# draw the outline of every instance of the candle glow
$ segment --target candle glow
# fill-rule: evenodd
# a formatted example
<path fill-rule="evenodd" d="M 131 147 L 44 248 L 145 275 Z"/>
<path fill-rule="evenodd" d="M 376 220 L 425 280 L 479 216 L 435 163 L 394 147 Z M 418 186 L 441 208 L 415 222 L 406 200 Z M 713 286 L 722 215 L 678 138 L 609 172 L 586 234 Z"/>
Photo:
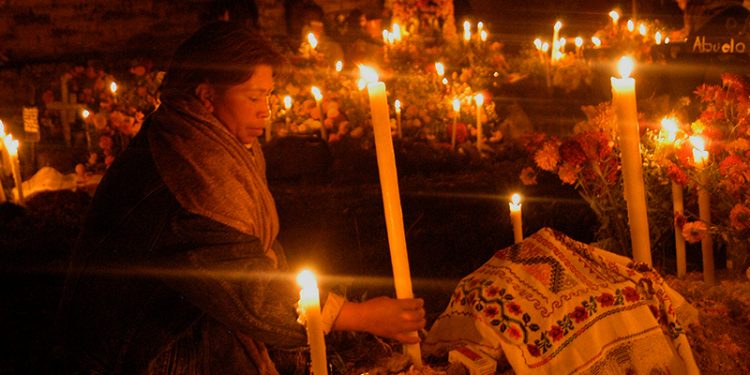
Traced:
<path fill-rule="evenodd" d="M 658 46 L 659 45 L 662 43 L 662 35 L 660 31 L 657 31 L 654 36 L 655 42 Z"/>
<path fill-rule="evenodd" d="M 308 270 L 303 270 L 297 276 L 296 281 L 301 288 L 300 293 L 300 299 L 298 304 L 301 316 L 303 316 L 307 333 L 308 344 L 310 347 L 311 369 L 314 374 L 328 375 L 325 343 L 320 306 L 320 297 L 316 279 L 313 273 Z"/>
<path fill-rule="evenodd" d="M 575 38 L 575 44 L 577 48 L 579 48 L 583 46 L 583 38 L 579 36 Z"/>
<path fill-rule="evenodd" d="M 314 33 L 311 32 L 307 34 L 307 40 L 311 47 L 314 49 L 317 47 L 318 43 L 318 41 Z"/>
<path fill-rule="evenodd" d="M 622 78 L 628 78 L 634 69 L 634 60 L 628 56 L 624 56 L 618 61 L 617 68 Z"/>
<path fill-rule="evenodd" d="M 116 93 L 118 89 L 118 85 L 113 80 L 110 85 L 110 91 L 114 94 Z"/>
<path fill-rule="evenodd" d="M 537 50 L 542 50 L 542 42 L 540 38 L 536 38 L 533 43 Z"/>
<path fill-rule="evenodd" d="M 665 135 L 664 141 L 670 143 L 674 143 L 676 139 L 677 134 L 679 130 L 679 126 L 676 119 L 672 117 L 666 117 L 661 120 L 661 125 Z"/>
<path fill-rule="evenodd" d="M 84 109 L 81 111 L 81 115 L 83 119 L 87 119 L 90 115 L 90 111 L 86 110 L 88 109 Z"/>
<path fill-rule="evenodd" d="M 335 68 L 336 72 L 341 72 L 343 69 L 343 61 L 339 60 L 335 62 Z"/>
<path fill-rule="evenodd" d="M 705 142 L 704 138 L 700 136 L 694 135 L 689 138 L 690 141 L 693 147 L 693 154 L 694 162 L 697 166 L 701 167 L 705 166 L 709 158 L 709 154 L 707 150 L 705 150 Z"/>
<path fill-rule="evenodd" d="M 620 17 L 619 13 L 615 10 L 613 10 L 609 12 L 609 15 L 612 20 L 613 24 L 616 25 Z"/>
<path fill-rule="evenodd" d="M 514 193 L 511 198 L 511 200 L 509 203 L 510 213 L 514 236 L 514 243 L 519 243 L 523 241 L 522 222 L 521 210 L 522 208 L 521 201 L 521 197 L 519 193 Z"/>
<path fill-rule="evenodd" d="M 464 21 L 463 25 L 464 35 L 463 33 L 464 38 L 465 39 L 463 40 L 468 42 L 471 38 L 471 23 L 468 21 Z"/>
<path fill-rule="evenodd" d="M 284 106 L 287 111 L 291 109 L 292 107 L 292 98 L 290 95 L 286 95 L 285 97 L 284 95 L 283 102 Z"/>
<path fill-rule="evenodd" d="M 311 92 L 316 102 L 320 102 L 323 98 L 323 96 L 320 89 L 316 86 L 312 86 L 311 88 Z"/>
<path fill-rule="evenodd" d="M 635 29 L 635 25 L 633 20 L 628 20 L 627 23 L 627 29 L 629 32 L 633 32 Z"/>
<path fill-rule="evenodd" d="M 484 42 L 485 41 L 487 40 L 488 36 L 488 34 L 486 30 L 482 30 L 479 32 L 480 38 L 480 40 Z"/>
<path fill-rule="evenodd" d="M 599 38 L 596 36 L 592 36 L 591 38 L 592 44 L 596 47 L 600 47 L 602 43 L 600 38 Z"/>
<path fill-rule="evenodd" d="M 435 64 L 435 68 L 438 76 L 441 77 L 443 77 L 445 73 L 445 69 L 444 64 L 443 64 L 440 62 L 436 62 Z"/>
<path fill-rule="evenodd" d="M 545 52 L 549 51 L 550 46 L 548 42 L 544 42 L 542 45 L 542 52 L 547 53 Z"/>
<path fill-rule="evenodd" d="M 648 30 L 646 25 L 644 24 L 646 23 L 640 23 L 638 28 L 639 30 L 639 34 L 642 36 L 646 36 Z"/>

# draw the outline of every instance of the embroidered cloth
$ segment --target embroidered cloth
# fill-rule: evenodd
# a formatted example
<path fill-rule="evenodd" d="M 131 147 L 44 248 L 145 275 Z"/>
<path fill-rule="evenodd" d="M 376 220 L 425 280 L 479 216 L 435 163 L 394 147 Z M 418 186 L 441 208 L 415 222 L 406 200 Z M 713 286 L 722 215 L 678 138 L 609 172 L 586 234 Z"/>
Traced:
<path fill-rule="evenodd" d="M 516 245 L 499 251 L 481 267 L 460 281 L 447 307 L 431 328 L 423 345 L 424 354 L 441 355 L 455 347 L 467 344 L 474 345 L 500 361 L 504 355 L 517 374 L 699 374 L 683 329 L 684 324 L 695 322 L 698 313 L 680 295 L 673 291 L 653 269 L 641 264 L 635 264 L 627 258 L 578 242 L 554 230 L 545 228 Z"/>

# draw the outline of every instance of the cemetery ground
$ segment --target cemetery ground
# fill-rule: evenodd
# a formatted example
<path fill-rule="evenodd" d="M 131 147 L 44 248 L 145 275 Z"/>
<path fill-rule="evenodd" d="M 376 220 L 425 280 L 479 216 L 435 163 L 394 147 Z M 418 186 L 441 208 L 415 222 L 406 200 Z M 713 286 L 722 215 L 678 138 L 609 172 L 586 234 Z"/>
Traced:
<path fill-rule="evenodd" d="M 552 227 L 581 242 L 594 242 L 598 219 L 572 187 L 564 186 L 554 177 L 542 175 L 537 186 L 521 186 L 517 177 L 523 165 L 511 149 L 504 160 L 487 161 L 426 158 L 418 145 L 400 146 L 399 158 L 401 199 L 415 296 L 424 298 L 429 327 L 446 306 L 457 282 L 488 260 L 494 252 L 512 244 L 512 231 L 508 211 L 508 196 L 515 191 L 523 192 L 524 235 L 529 235 L 544 227 Z M 381 295 L 394 295 L 386 232 L 374 153 L 334 151 L 329 155 L 317 148 L 275 144 L 280 149 L 293 146 L 298 152 L 280 165 L 275 158 L 277 150 L 268 147 L 269 182 L 277 204 L 281 222 L 280 240 L 286 249 L 292 272 L 304 266 L 314 267 L 321 276 L 321 286 L 334 288 L 355 300 Z M 25 208 L 5 204 L 0 211 L 0 237 L 2 286 L 0 316 L 4 350 L 0 360 L 0 374 L 66 373 L 66 360 L 54 343 L 54 318 L 66 263 L 90 198 L 86 193 L 62 191 L 39 194 L 30 198 Z M 749 373 L 750 367 L 745 355 L 750 349 L 750 284 L 742 273 L 719 269 L 720 284 L 709 288 L 701 281 L 699 247 L 688 247 L 688 277 L 675 279 L 673 248 L 653 249 L 655 264 L 670 284 L 700 311 L 700 326 L 690 326 L 687 332 L 696 360 L 704 374 Z M 336 333 L 328 338 L 328 357 L 336 373 L 396 373 L 407 370 L 406 358 L 398 354 L 398 346 L 366 334 Z M 280 353 L 283 359 L 282 373 L 299 373 L 304 353 Z M 461 373 L 459 368 L 450 368 L 446 358 L 428 358 L 431 369 Z M 513 373 L 508 365 L 500 363 L 497 373 Z M 718 251 L 717 265 L 724 260 Z"/>

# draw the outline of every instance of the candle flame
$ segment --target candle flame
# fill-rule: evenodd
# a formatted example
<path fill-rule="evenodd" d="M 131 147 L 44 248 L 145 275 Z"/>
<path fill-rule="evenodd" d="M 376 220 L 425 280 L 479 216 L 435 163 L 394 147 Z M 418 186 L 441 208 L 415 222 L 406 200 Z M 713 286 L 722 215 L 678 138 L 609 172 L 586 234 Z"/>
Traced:
<path fill-rule="evenodd" d="M 296 277 L 296 281 L 299 286 L 303 288 L 317 288 L 317 283 L 316 278 L 313 272 L 304 268 Z"/>
<path fill-rule="evenodd" d="M 444 77 L 441 82 L 443 85 L 447 85 L 448 83 L 448 79 Z"/>
<path fill-rule="evenodd" d="M 679 126 L 676 119 L 672 117 L 664 117 L 661 121 L 662 128 L 666 133 L 666 141 L 670 143 L 674 142 L 676 138 L 677 133 L 679 130 Z"/>
<path fill-rule="evenodd" d="M 562 37 L 563 38 L 560 38 L 558 42 L 559 42 L 558 48 L 562 49 L 563 48 L 564 48 L 567 42 L 566 38 Z"/>
<path fill-rule="evenodd" d="M 402 37 L 400 25 L 398 23 L 394 23 L 392 26 L 392 30 L 393 30 L 392 34 L 394 39 L 399 42 L 402 40 Z"/>
<path fill-rule="evenodd" d="M 379 77 L 377 71 L 374 69 L 365 65 L 359 65 L 360 74 L 361 78 L 365 80 L 366 83 L 373 83 L 378 82 Z"/>
<path fill-rule="evenodd" d="M 618 70 L 622 78 L 628 78 L 634 69 L 635 64 L 632 58 L 628 56 L 624 56 L 618 61 L 617 66 Z"/>
<path fill-rule="evenodd" d="M 318 44 L 318 40 L 315 35 L 314 33 L 310 32 L 309 34 L 308 32 L 307 38 L 308 42 L 313 49 L 315 49 L 316 48 Z"/>
<path fill-rule="evenodd" d="M 690 136 L 690 138 L 689 139 L 694 148 L 700 151 L 704 151 L 705 149 L 705 142 L 704 138 L 700 136 L 694 135 L 695 136 Z"/>
<path fill-rule="evenodd" d="M 693 151 L 694 163 L 699 166 L 704 166 L 708 160 L 709 154 L 705 149 L 705 140 L 700 136 L 691 136 L 689 139 L 693 147 Z"/>
<path fill-rule="evenodd" d="M 110 85 L 110 89 L 113 94 L 117 92 L 118 88 L 118 85 L 113 80 Z"/>
<path fill-rule="evenodd" d="M 639 26 L 639 34 L 642 36 L 646 36 L 647 34 L 647 26 L 644 24 L 646 23 L 640 23 Z"/>
<path fill-rule="evenodd" d="M 1 119 L 0 122 L 0 137 L 5 137 L 5 129 L 4 124 Z"/>
<path fill-rule="evenodd" d="M 399 99 L 397 99 L 394 101 L 394 105 L 395 111 L 397 114 L 401 112 L 401 103 Z"/>
<path fill-rule="evenodd" d="M 602 43 L 600 38 L 599 38 L 596 36 L 592 36 L 591 39 L 592 42 L 595 47 L 600 47 Z"/>
<path fill-rule="evenodd" d="M 660 45 L 662 41 L 662 35 L 660 31 L 657 31 L 654 36 L 655 42 L 658 45 Z"/>
<path fill-rule="evenodd" d="M 540 38 L 536 38 L 533 43 L 537 50 L 541 50 L 542 48 L 542 42 Z"/>
<path fill-rule="evenodd" d="M 561 21 L 558 20 L 554 25 L 554 31 L 558 31 L 562 28 L 562 24 Z"/>
<path fill-rule="evenodd" d="M 84 109 L 81 111 L 81 115 L 83 119 L 87 119 L 90 115 L 90 111 L 86 109 Z"/>
<path fill-rule="evenodd" d="M 477 93 L 474 98 L 475 102 L 478 107 L 480 107 L 483 105 L 484 101 L 484 95 L 481 93 Z"/>
<path fill-rule="evenodd" d="M 18 152 L 19 144 L 18 140 L 13 139 L 12 135 L 11 134 L 7 134 L 3 139 L 6 150 L 7 150 L 11 157 L 17 157 Z"/>
<path fill-rule="evenodd" d="M 544 42 L 542 45 L 542 52 L 547 53 L 545 52 L 549 51 L 550 46 L 548 42 Z"/>
<path fill-rule="evenodd" d="M 460 110 L 460 100 L 456 97 L 454 97 L 452 101 L 453 110 L 458 113 Z"/>
<path fill-rule="evenodd" d="M 382 32 L 382 35 L 384 43 L 388 43 L 389 39 L 389 34 L 390 34 L 388 30 L 386 29 L 385 28 Z"/>
<path fill-rule="evenodd" d="M 609 12 L 609 16 L 610 16 L 613 22 L 613 23 L 617 23 L 620 17 L 620 14 L 615 10 L 613 10 Z"/>
<path fill-rule="evenodd" d="M 361 91 L 365 89 L 367 85 L 367 81 L 365 79 L 361 78 L 357 80 L 357 89 Z"/>
<path fill-rule="evenodd" d="M 485 41 L 487 40 L 488 36 L 488 35 L 487 31 L 483 30 L 481 30 L 480 33 L 480 40 L 484 42 Z"/>
<path fill-rule="evenodd" d="M 464 39 L 465 41 L 469 41 L 471 38 L 471 23 L 467 20 L 468 21 L 464 21 L 463 25 L 464 33 Z"/>
<path fill-rule="evenodd" d="M 335 68 L 336 72 L 341 72 L 343 69 L 343 61 L 339 60 L 335 62 Z"/>
<path fill-rule="evenodd" d="M 285 109 L 288 110 L 292 108 L 292 98 L 290 95 L 286 95 L 285 97 L 284 95 L 283 101 Z"/>
<path fill-rule="evenodd" d="M 480 21 L 477 24 L 477 31 L 480 32 L 482 31 L 484 27 L 484 23 Z"/>
<path fill-rule="evenodd" d="M 322 100 L 323 96 L 321 90 L 316 86 L 312 86 L 311 88 L 311 92 L 314 97 L 316 101 L 316 102 L 320 102 Z"/>
<path fill-rule="evenodd" d="M 436 62 L 435 64 L 435 68 L 437 73 L 439 77 L 443 77 L 445 73 L 445 65 L 440 62 Z"/>
<path fill-rule="evenodd" d="M 635 29 L 635 25 L 633 20 L 628 20 L 627 23 L 627 28 L 629 32 L 633 32 Z"/>
<path fill-rule="evenodd" d="M 578 48 L 582 47 L 583 43 L 583 38 L 579 36 L 575 38 L 575 44 Z"/>
<path fill-rule="evenodd" d="M 670 42 L 670 37 L 666 36 L 668 37 L 665 37 L 664 42 L 664 44 L 669 44 Z"/>
<path fill-rule="evenodd" d="M 520 194 L 516 193 L 514 193 L 511 198 L 511 202 L 516 206 L 518 206 L 519 205 L 521 201 L 521 197 Z"/>

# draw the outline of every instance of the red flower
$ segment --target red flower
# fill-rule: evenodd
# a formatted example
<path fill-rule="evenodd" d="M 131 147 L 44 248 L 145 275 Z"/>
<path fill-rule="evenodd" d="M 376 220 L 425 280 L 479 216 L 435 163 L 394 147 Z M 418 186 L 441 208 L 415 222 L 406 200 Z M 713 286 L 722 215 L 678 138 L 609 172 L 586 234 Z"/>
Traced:
<path fill-rule="evenodd" d="M 499 309 L 495 306 L 491 306 L 493 305 L 489 306 L 486 306 L 484 310 L 484 315 L 488 318 L 493 318 L 498 315 L 499 311 Z"/>
<path fill-rule="evenodd" d="M 683 238 L 690 243 L 695 243 L 699 242 L 707 235 L 708 231 L 708 226 L 702 221 L 695 221 L 684 224 L 682 230 Z"/>
<path fill-rule="evenodd" d="M 525 167 L 521 172 L 519 177 L 521 181 L 524 185 L 536 185 L 537 183 L 537 174 L 535 168 L 531 167 Z"/>
<path fill-rule="evenodd" d="M 744 205 L 740 203 L 735 205 L 730 212 L 730 223 L 733 229 L 740 231 L 750 228 L 750 209 Z"/>
<path fill-rule="evenodd" d="M 609 293 L 602 293 L 598 298 L 597 296 L 597 301 L 602 305 L 600 306 L 605 307 L 610 306 L 614 304 L 615 300 L 613 295 Z"/>
<path fill-rule="evenodd" d="M 579 166 L 584 163 L 587 159 L 586 153 L 580 143 L 576 140 L 567 140 L 562 143 L 559 149 L 561 158 L 563 161 L 568 163 L 574 166 Z"/>
<path fill-rule="evenodd" d="M 517 327 L 513 326 L 507 330 L 509 336 L 514 339 L 518 339 L 521 338 L 521 332 Z"/>
<path fill-rule="evenodd" d="M 557 325 L 553 325 L 551 329 L 549 330 L 549 334 L 553 341 L 558 341 L 563 338 L 564 334 L 564 332 L 562 328 Z"/>
<path fill-rule="evenodd" d="M 487 297 L 494 297 L 498 295 L 499 293 L 499 289 L 498 287 L 493 285 L 488 288 L 487 288 L 485 293 Z"/>
<path fill-rule="evenodd" d="M 681 213 L 674 213 L 674 224 L 678 229 L 682 231 L 684 226 L 687 222 L 687 218 Z"/>
<path fill-rule="evenodd" d="M 580 306 L 576 306 L 575 310 L 569 314 L 569 317 L 575 321 L 576 323 L 580 323 L 588 318 L 588 312 L 584 307 Z"/>
<path fill-rule="evenodd" d="M 513 302 L 509 302 L 507 306 L 508 310 L 511 314 L 518 315 L 522 313 L 523 312 L 520 306 L 517 304 Z"/>
<path fill-rule="evenodd" d="M 625 287 L 623 290 L 623 294 L 627 302 L 635 302 L 640 300 L 640 295 L 635 288 L 628 286 L 630 287 Z"/>
<path fill-rule="evenodd" d="M 672 180 L 681 185 L 684 186 L 688 184 L 688 178 L 686 173 L 680 168 L 675 164 L 671 162 L 668 162 L 666 172 L 667 176 Z"/>
<path fill-rule="evenodd" d="M 536 345 L 532 344 L 528 344 L 527 346 L 527 350 L 531 355 L 535 357 L 539 357 L 541 354 L 540 350 L 539 349 Z"/>

